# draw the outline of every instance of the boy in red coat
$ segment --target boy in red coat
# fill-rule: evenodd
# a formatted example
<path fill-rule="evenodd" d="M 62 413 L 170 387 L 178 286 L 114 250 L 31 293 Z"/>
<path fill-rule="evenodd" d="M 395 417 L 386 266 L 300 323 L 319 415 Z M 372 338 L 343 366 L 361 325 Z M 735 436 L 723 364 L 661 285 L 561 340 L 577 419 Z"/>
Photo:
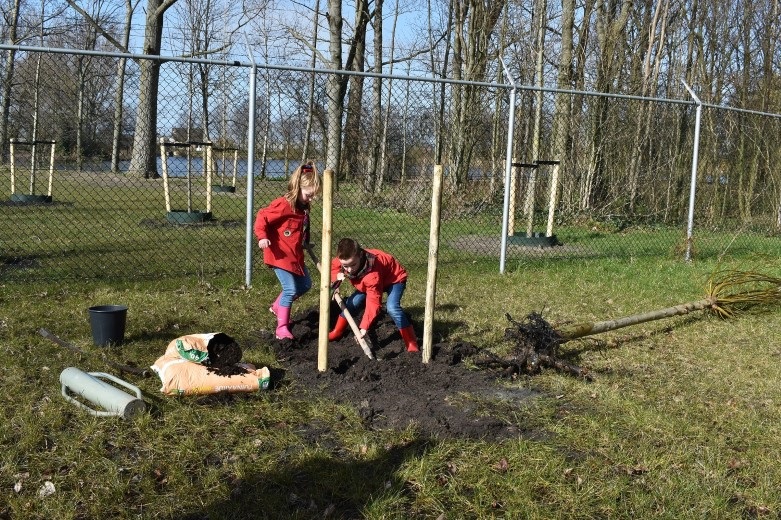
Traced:
<path fill-rule="evenodd" d="M 399 303 L 406 288 L 407 271 L 391 254 L 375 249 L 363 249 L 355 239 L 344 238 L 338 243 L 336 255 L 331 264 L 331 281 L 348 279 L 357 290 L 344 301 L 349 313 L 354 314 L 361 306 L 366 306 L 359 326 L 361 338 L 365 336 L 377 317 L 381 308 L 383 292 L 387 292 L 386 310 L 400 331 L 408 352 L 419 352 L 417 340 L 412 324 Z M 346 318 L 340 314 L 334 328 L 329 334 L 329 342 L 342 338 L 348 324 Z"/>
<path fill-rule="evenodd" d="M 254 232 L 258 240 L 258 245 L 263 251 L 264 263 L 273 269 L 283 289 L 269 309 L 277 318 L 276 338 L 281 339 L 295 339 L 289 329 L 290 313 L 293 301 L 311 289 L 312 281 L 304 260 L 304 248 L 309 242 L 309 211 L 311 202 L 320 191 L 320 179 L 314 163 L 310 161 L 296 168 L 291 176 L 288 185 L 288 191 L 285 195 L 274 200 L 267 206 L 258 212 L 254 225 Z"/>

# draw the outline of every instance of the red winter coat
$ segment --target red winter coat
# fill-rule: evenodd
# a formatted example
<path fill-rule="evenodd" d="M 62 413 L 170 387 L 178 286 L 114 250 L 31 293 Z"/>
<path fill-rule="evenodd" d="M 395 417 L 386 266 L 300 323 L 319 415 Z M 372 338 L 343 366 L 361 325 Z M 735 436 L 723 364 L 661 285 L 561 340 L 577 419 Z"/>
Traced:
<path fill-rule="evenodd" d="M 258 211 L 254 225 L 254 232 L 257 240 L 266 239 L 270 240 L 270 245 L 263 250 L 264 262 L 267 266 L 281 268 L 298 275 L 304 275 L 304 241 L 308 242 L 308 209 L 292 209 L 288 201 L 283 197 L 279 197 L 271 202 L 268 206 Z"/>
<path fill-rule="evenodd" d="M 383 292 L 392 285 L 406 281 L 408 275 L 406 270 L 391 254 L 375 249 L 366 249 L 367 254 L 374 255 L 374 262 L 371 268 L 361 276 L 354 278 L 349 278 L 345 272 L 345 279 L 350 281 L 356 290 L 366 294 L 366 307 L 359 328 L 366 330 L 370 328 L 380 311 Z M 336 276 L 341 270 L 341 264 L 338 258 L 333 258 L 331 268 L 331 278 L 332 282 L 336 280 Z"/>

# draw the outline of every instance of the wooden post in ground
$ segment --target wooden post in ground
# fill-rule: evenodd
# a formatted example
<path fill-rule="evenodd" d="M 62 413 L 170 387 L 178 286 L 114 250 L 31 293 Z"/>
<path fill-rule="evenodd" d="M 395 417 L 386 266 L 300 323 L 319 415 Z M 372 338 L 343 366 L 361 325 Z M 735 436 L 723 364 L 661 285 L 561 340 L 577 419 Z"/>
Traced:
<path fill-rule="evenodd" d="M 171 212 L 171 208 L 169 186 L 168 178 L 167 161 L 167 152 L 165 144 L 165 138 L 160 138 L 161 164 L 162 164 L 164 192 L 166 212 L 169 213 Z"/>
<path fill-rule="evenodd" d="M 432 207 L 431 214 L 426 294 L 423 336 L 423 363 L 429 363 L 432 353 L 433 319 L 435 304 L 437 267 L 439 240 L 441 198 L 443 170 L 442 165 L 435 165 L 434 170 L 432 190 Z"/>
<path fill-rule="evenodd" d="M 235 189 L 236 185 L 236 181 L 238 162 L 238 148 L 235 148 L 234 151 L 233 163 L 232 176 L 232 185 Z"/>
<path fill-rule="evenodd" d="M 50 199 L 52 197 L 53 181 L 54 162 L 55 156 L 55 151 L 56 141 L 51 141 L 50 144 L 51 148 L 50 153 L 50 164 L 47 195 Z"/>
<path fill-rule="evenodd" d="M 559 177 L 559 161 L 536 161 L 540 164 L 548 164 L 553 165 L 553 171 L 551 175 L 550 186 L 549 207 L 546 231 L 546 237 L 550 237 L 553 236 L 553 228 L 555 212 L 557 201 Z"/>
<path fill-rule="evenodd" d="M 206 213 L 211 214 L 212 196 L 212 178 L 214 166 L 214 161 L 212 147 L 212 142 L 208 142 L 203 145 L 205 149 L 204 149 L 206 185 Z"/>
<path fill-rule="evenodd" d="M 11 189 L 11 195 L 15 194 L 15 145 L 16 139 L 11 137 L 10 142 L 10 167 Z"/>
<path fill-rule="evenodd" d="M 318 343 L 318 371 L 323 372 L 327 369 L 327 356 L 331 293 L 330 292 L 330 267 L 332 232 L 332 195 L 334 171 L 328 168 L 323 171 L 322 182 L 322 189 L 323 209 L 320 262 L 320 309 Z"/>

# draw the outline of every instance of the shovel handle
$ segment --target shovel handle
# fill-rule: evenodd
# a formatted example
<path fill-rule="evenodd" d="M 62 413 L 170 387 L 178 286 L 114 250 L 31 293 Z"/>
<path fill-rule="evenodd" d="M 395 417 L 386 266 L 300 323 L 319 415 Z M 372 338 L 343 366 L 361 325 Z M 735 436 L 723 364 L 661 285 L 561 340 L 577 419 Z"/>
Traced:
<path fill-rule="evenodd" d="M 365 338 L 361 336 L 360 330 L 354 319 L 349 311 L 340 295 L 336 290 L 338 287 L 337 285 L 332 292 L 331 296 L 336 302 L 346 319 L 359 345 L 363 351 L 370 359 L 374 359 L 374 356 L 368 343 Z M 320 263 L 310 246 L 306 249 L 319 271 L 321 271 Z"/>

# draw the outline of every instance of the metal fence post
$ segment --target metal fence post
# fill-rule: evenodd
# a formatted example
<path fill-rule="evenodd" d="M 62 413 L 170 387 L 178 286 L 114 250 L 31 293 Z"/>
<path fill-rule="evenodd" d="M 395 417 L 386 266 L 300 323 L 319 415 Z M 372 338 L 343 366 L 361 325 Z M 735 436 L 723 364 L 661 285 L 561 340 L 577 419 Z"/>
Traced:
<path fill-rule="evenodd" d="M 507 249 L 510 193 L 510 182 L 512 163 L 512 145 L 514 134 L 515 104 L 516 102 L 516 86 L 510 75 L 506 66 L 500 55 L 505 74 L 512 87 L 510 94 L 507 143 L 505 165 L 505 183 L 502 224 L 502 230 L 500 254 L 500 274 L 504 274 Z"/>
<path fill-rule="evenodd" d="M 254 181 L 255 129 L 255 104 L 257 69 L 257 65 L 252 55 L 251 47 L 248 41 L 246 43 L 248 55 L 251 61 L 250 78 L 248 89 L 249 103 L 248 126 L 248 142 L 246 204 L 246 229 L 245 252 L 245 286 L 250 288 L 252 273 L 252 262 L 254 246 L 253 223 L 254 225 Z"/>
<path fill-rule="evenodd" d="M 682 80 L 683 84 L 696 103 L 696 109 L 695 130 L 693 148 L 692 167 L 690 185 L 690 192 L 686 242 L 685 261 L 691 261 L 693 233 L 694 210 L 696 190 L 696 184 L 698 165 L 698 154 L 702 103 L 687 83 Z"/>

